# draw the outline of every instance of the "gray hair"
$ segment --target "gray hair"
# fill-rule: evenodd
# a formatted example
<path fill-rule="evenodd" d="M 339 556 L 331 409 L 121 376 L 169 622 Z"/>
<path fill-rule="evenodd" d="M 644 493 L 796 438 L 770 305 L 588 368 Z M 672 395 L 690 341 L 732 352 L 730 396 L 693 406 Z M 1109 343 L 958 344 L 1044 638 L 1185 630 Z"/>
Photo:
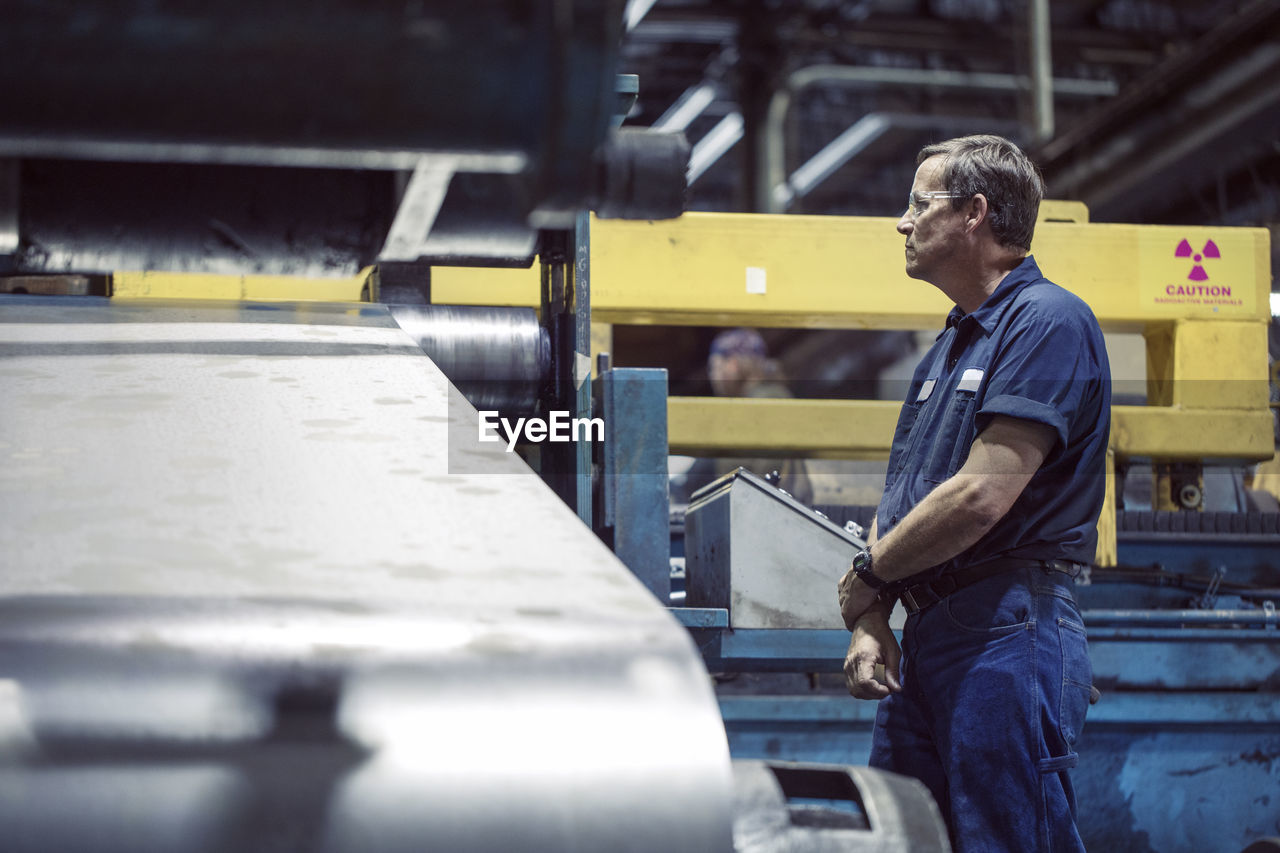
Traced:
<path fill-rule="evenodd" d="M 975 193 L 985 195 L 989 206 L 989 221 L 993 232 L 1000 244 L 1029 250 L 1034 232 L 1039 205 L 1044 193 L 1043 181 L 1038 169 L 1015 144 L 1005 138 L 993 135 L 973 135 L 927 145 L 917 155 L 917 166 L 933 156 L 945 156 L 942 175 L 943 186 L 948 191 L 962 194 L 962 198 L 952 199 L 953 208 L 959 210 Z"/>

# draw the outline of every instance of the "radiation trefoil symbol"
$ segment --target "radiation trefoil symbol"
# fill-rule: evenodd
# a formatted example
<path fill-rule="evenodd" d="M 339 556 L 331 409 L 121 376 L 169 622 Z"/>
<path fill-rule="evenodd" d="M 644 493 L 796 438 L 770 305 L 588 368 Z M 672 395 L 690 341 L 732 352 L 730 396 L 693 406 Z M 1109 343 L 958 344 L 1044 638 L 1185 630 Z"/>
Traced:
<path fill-rule="evenodd" d="M 1187 239 L 1183 239 L 1175 251 L 1175 256 L 1180 258 L 1189 257 L 1195 262 L 1187 277 L 1191 281 L 1201 282 L 1209 280 L 1209 276 L 1201 262 L 1206 259 L 1217 259 L 1221 257 L 1218 247 L 1212 240 L 1207 240 L 1201 252 L 1196 253 Z"/>

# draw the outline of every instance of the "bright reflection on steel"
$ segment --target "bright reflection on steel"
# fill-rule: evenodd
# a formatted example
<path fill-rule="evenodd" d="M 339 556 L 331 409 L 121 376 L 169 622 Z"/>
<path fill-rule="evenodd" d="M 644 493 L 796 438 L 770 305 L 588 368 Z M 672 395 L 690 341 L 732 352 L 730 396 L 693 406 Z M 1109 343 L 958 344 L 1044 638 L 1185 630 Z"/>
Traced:
<path fill-rule="evenodd" d="M 329 838 L 340 844 L 371 824 L 387 835 L 413 830 L 403 816 L 411 803 L 430 804 L 434 839 L 445 850 L 454 842 L 470 849 L 489 849 L 518 840 L 519 849 L 566 849 L 591 838 L 589 848 L 682 851 L 728 850 L 729 755 L 722 723 L 704 701 L 710 691 L 703 671 L 662 655 L 639 655 L 627 663 L 622 649 L 602 648 L 592 655 L 548 656 L 537 665 L 494 649 L 484 665 L 461 659 L 428 675 L 406 669 L 364 673 L 348 680 L 338 714 L 339 730 L 373 756 L 343 780 Z M 490 815 L 484 803 L 501 804 Z"/>
<path fill-rule="evenodd" d="M 0 761 L 24 755 L 30 752 L 34 743 L 21 687 L 15 680 L 0 679 Z"/>
<path fill-rule="evenodd" d="M 176 673 L 165 676 L 107 671 L 95 673 L 77 673 L 73 679 L 26 680 L 18 702 L 8 702 L 0 694 L 0 754 L 10 731 L 16 731 L 19 738 L 35 729 L 39 737 L 120 738 L 133 741 L 182 740 L 238 741 L 259 737 L 269 729 L 273 718 L 272 711 L 258 697 L 214 673 Z"/>

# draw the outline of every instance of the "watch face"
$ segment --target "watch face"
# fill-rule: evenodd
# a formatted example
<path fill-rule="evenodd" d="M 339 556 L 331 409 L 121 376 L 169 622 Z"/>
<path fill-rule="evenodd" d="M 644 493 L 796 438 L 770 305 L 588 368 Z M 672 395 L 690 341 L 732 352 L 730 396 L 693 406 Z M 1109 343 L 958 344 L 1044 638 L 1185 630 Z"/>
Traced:
<path fill-rule="evenodd" d="M 852 564 L 855 570 L 862 570 L 868 568 L 871 562 L 870 555 L 868 550 L 863 549 L 858 551 L 853 558 Z"/>

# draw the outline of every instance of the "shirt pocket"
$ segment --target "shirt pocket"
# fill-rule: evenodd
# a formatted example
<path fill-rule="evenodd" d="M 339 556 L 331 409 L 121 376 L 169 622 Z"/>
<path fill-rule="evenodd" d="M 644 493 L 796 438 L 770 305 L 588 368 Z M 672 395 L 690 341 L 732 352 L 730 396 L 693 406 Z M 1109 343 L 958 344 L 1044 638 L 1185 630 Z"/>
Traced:
<path fill-rule="evenodd" d="M 906 461 L 911 455 L 912 448 L 918 440 L 918 436 L 913 435 L 914 428 L 917 422 L 923 403 L 918 401 L 904 403 L 895 430 L 891 445 L 889 468 L 890 473 L 895 475 L 901 471 Z"/>
<path fill-rule="evenodd" d="M 938 428 L 927 451 L 927 457 L 921 471 L 923 479 L 934 484 L 941 483 L 955 474 L 967 458 L 973 439 L 973 425 L 976 390 L 961 387 L 953 390 L 945 412 L 938 422 Z"/>

